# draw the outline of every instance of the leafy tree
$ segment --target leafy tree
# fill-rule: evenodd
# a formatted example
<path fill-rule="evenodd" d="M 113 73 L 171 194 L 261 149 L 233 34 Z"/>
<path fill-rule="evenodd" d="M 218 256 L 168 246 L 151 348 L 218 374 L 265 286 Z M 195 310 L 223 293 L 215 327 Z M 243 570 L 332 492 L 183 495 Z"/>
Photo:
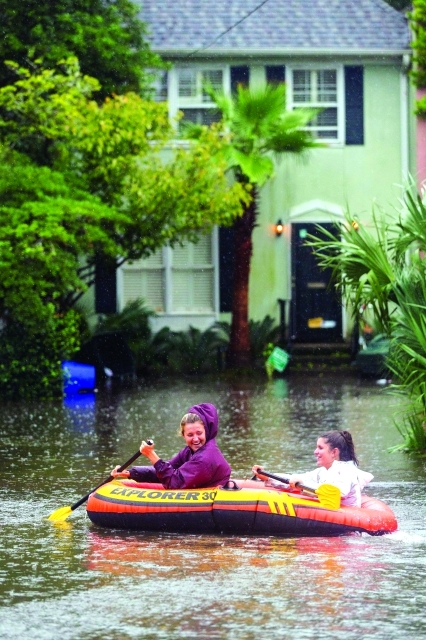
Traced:
<path fill-rule="evenodd" d="M 412 10 L 408 15 L 410 19 L 412 30 L 414 36 L 411 45 L 413 49 L 413 68 L 411 72 L 411 77 L 414 84 L 417 88 L 422 89 L 426 88 L 426 0 L 413 0 L 412 6 Z M 416 105 L 415 114 L 421 118 L 426 118 L 426 99 L 423 95 L 421 99 L 416 101 Z"/>
<path fill-rule="evenodd" d="M 222 114 L 225 127 L 230 133 L 230 139 L 223 152 L 228 168 L 232 169 L 237 182 L 250 190 L 250 201 L 245 203 L 243 215 L 235 219 L 233 226 L 234 230 L 235 246 L 231 333 L 227 360 L 232 367 L 247 366 L 251 363 L 248 311 L 248 292 L 251 256 L 252 256 L 252 235 L 258 215 L 258 198 L 259 190 L 274 174 L 274 159 L 288 153 L 300 154 L 317 145 L 303 128 L 315 114 L 315 110 L 301 109 L 290 112 L 285 110 L 285 89 L 283 85 L 274 86 L 269 85 L 255 90 L 239 86 L 236 98 L 212 93 L 216 103 Z"/>
<path fill-rule="evenodd" d="M 84 289 L 84 284 L 78 276 L 81 256 L 87 253 L 100 251 L 113 256 L 120 249 L 112 230 L 118 238 L 121 228 L 125 226 L 127 219 L 125 215 L 104 204 L 96 197 L 67 185 L 62 175 L 46 167 L 37 167 L 15 152 L 3 153 L 0 159 L 0 317 L 4 320 L 12 315 L 29 327 L 39 328 L 42 323 L 61 310 L 61 301 L 72 289 Z"/>
<path fill-rule="evenodd" d="M 116 251 L 114 242 L 106 232 L 107 226 L 123 224 L 124 216 L 103 204 L 99 199 L 85 192 L 70 188 L 65 182 L 63 176 L 46 167 L 37 167 L 15 152 L 3 152 L 0 156 L 0 320 L 2 328 L 0 335 L 0 382 L 2 395 L 8 397 L 43 397 L 61 393 L 62 386 L 60 362 L 78 349 L 80 334 L 78 316 L 71 310 L 61 310 L 62 300 L 74 287 L 82 290 L 83 284 L 77 274 L 82 254 L 97 247 L 106 252 Z"/>
<path fill-rule="evenodd" d="M 97 78 L 101 86 L 99 97 L 131 91 L 143 94 L 149 90 L 149 76 L 145 69 L 163 66 L 160 58 L 151 52 L 146 39 L 147 33 L 145 25 L 137 17 L 138 7 L 129 0 L 40 0 L 0 0 L 0 59 L 16 61 L 21 66 L 31 68 L 32 60 L 42 58 L 46 66 L 53 67 L 61 60 L 75 55 L 79 60 L 83 73 Z M 2 66 L 0 70 L 0 87 L 15 81 L 11 70 Z"/>
<path fill-rule="evenodd" d="M 63 382 L 61 366 L 61 360 L 69 358 L 79 347 L 79 318 L 75 311 L 71 310 L 67 314 L 59 315 L 53 314 L 37 327 L 33 326 L 32 330 L 24 323 L 16 319 L 10 314 L 0 333 L 0 394 L 2 398 L 13 399 L 49 398 L 63 395 Z"/>
<path fill-rule="evenodd" d="M 217 162 L 217 154 L 227 141 L 221 129 L 205 130 L 199 141 L 186 148 L 165 149 L 173 137 L 165 106 L 144 100 L 134 93 L 108 98 L 101 106 L 91 98 L 97 81 L 82 75 L 75 61 L 65 66 L 62 72 L 39 68 L 33 73 L 17 68 L 20 80 L 0 89 L 0 140 L 4 146 L 0 159 L 0 318 L 3 323 L 2 339 L 12 341 L 20 335 L 12 326 L 38 337 L 39 353 L 43 353 L 42 336 L 46 326 L 46 354 L 61 349 L 49 363 L 60 379 L 59 360 L 78 348 L 78 327 L 69 311 L 94 280 L 96 262 L 102 255 L 118 264 L 148 255 L 165 244 L 194 239 L 199 231 L 207 232 L 214 224 L 229 224 L 240 212 L 247 195 L 239 183 L 230 188 L 225 173 L 225 161 Z M 20 369 L 15 344 L 3 371 L 13 362 L 18 364 L 9 369 L 17 375 Z M 69 340 L 60 343 L 57 333 L 69 317 Z M 19 389 L 19 381 L 13 379 L 7 388 Z M 50 166 L 39 166 L 39 160 L 48 161 Z M 28 350 L 28 358 L 36 357 L 34 350 Z M 37 365 L 31 360 L 31 370 L 36 371 Z M 52 372 L 45 380 L 55 379 Z"/>
<path fill-rule="evenodd" d="M 108 98 L 101 106 L 91 99 L 91 93 L 97 86 L 95 80 L 82 75 L 75 60 L 69 62 L 63 73 L 39 68 L 34 74 L 19 68 L 20 80 L 0 90 L 0 138 L 7 147 L 24 150 L 35 162 L 47 145 L 52 166 L 61 169 L 70 184 L 77 184 L 110 207 L 114 220 L 98 222 L 111 241 L 107 256 L 119 256 L 117 264 L 147 256 L 164 244 L 196 239 L 198 231 L 207 232 L 215 224 L 229 224 L 241 211 L 241 203 L 249 197 L 240 184 L 229 186 L 225 173 L 225 159 L 218 163 L 217 156 L 227 140 L 220 128 L 205 129 L 197 142 L 186 148 L 180 147 L 168 152 L 160 153 L 172 140 L 174 132 L 169 123 L 165 105 L 143 100 L 134 93 Z M 95 264 L 102 248 L 94 244 L 85 250 L 86 263 L 79 268 L 77 274 L 89 286 L 94 283 Z M 65 308 L 71 306 L 82 295 L 84 287 L 75 287 L 66 300 Z"/>

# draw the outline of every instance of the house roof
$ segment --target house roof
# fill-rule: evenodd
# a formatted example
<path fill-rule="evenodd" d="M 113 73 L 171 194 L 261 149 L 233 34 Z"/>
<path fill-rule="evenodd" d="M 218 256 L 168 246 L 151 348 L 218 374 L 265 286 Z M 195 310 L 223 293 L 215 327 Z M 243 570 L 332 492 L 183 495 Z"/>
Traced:
<path fill-rule="evenodd" d="M 190 0 L 132 0 L 141 7 L 140 18 L 149 25 L 152 50 L 171 55 L 182 55 L 196 52 L 200 55 L 264 54 L 297 53 L 305 54 L 314 52 L 333 53 L 373 53 L 394 54 L 409 50 L 410 35 L 407 20 L 404 15 L 391 7 L 383 0 L 262 0 Z"/>

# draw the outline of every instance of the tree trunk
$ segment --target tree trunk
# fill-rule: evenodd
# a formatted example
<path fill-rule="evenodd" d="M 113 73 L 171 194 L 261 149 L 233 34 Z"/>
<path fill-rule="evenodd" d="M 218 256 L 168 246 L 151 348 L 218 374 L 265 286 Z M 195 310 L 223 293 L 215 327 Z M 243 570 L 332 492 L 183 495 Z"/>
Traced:
<path fill-rule="evenodd" d="M 256 190 L 253 188 L 253 199 L 242 216 L 234 222 L 234 240 L 235 244 L 232 304 L 232 319 L 230 339 L 227 356 L 228 365 L 232 368 L 247 367 L 252 364 L 250 344 L 248 310 L 248 301 L 250 266 L 252 251 L 252 235 L 257 215 L 256 204 Z"/>

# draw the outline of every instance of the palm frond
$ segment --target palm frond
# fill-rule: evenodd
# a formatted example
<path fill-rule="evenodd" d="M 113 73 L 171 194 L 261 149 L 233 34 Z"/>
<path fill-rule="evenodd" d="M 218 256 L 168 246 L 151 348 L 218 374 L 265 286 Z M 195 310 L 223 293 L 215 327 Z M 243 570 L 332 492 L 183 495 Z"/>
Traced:
<path fill-rule="evenodd" d="M 267 156 L 259 154 L 246 154 L 233 147 L 227 149 L 226 157 L 229 168 L 234 167 L 238 167 L 245 176 L 247 176 L 250 182 L 258 184 L 260 186 L 264 184 L 271 176 L 274 170 L 274 165 L 271 159 Z"/>
<path fill-rule="evenodd" d="M 234 104 L 234 120 L 241 125 L 245 125 L 258 135 L 262 131 L 282 116 L 285 108 L 285 89 L 284 85 L 267 85 L 266 87 L 250 88 L 239 86 L 237 98 Z"/>
<path fill-rule="evenodd" d="M 426 207 L 419 195 L 413 196 L 411 192 L 407 192 L 404 199 L 405 208 L 398 225 L 400 231 L 396 243 L 396 249 L 399 255 L 404 255 L 406 250 L 415 244 L 415 248 L 425 252 L 426 248 Z"/>

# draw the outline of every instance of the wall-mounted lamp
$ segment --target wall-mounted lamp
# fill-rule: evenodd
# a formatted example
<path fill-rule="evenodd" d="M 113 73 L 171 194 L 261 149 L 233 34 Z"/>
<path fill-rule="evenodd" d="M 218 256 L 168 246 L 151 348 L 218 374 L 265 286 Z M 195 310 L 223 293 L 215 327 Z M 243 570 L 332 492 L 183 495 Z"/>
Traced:
<path fill-rule="evenodd" d="M 278 237 L 282 235 L 284 228 L 283 224 L 281 219 L 279 219 L 276 224 L 275 227 L 275 235 Z"/>

